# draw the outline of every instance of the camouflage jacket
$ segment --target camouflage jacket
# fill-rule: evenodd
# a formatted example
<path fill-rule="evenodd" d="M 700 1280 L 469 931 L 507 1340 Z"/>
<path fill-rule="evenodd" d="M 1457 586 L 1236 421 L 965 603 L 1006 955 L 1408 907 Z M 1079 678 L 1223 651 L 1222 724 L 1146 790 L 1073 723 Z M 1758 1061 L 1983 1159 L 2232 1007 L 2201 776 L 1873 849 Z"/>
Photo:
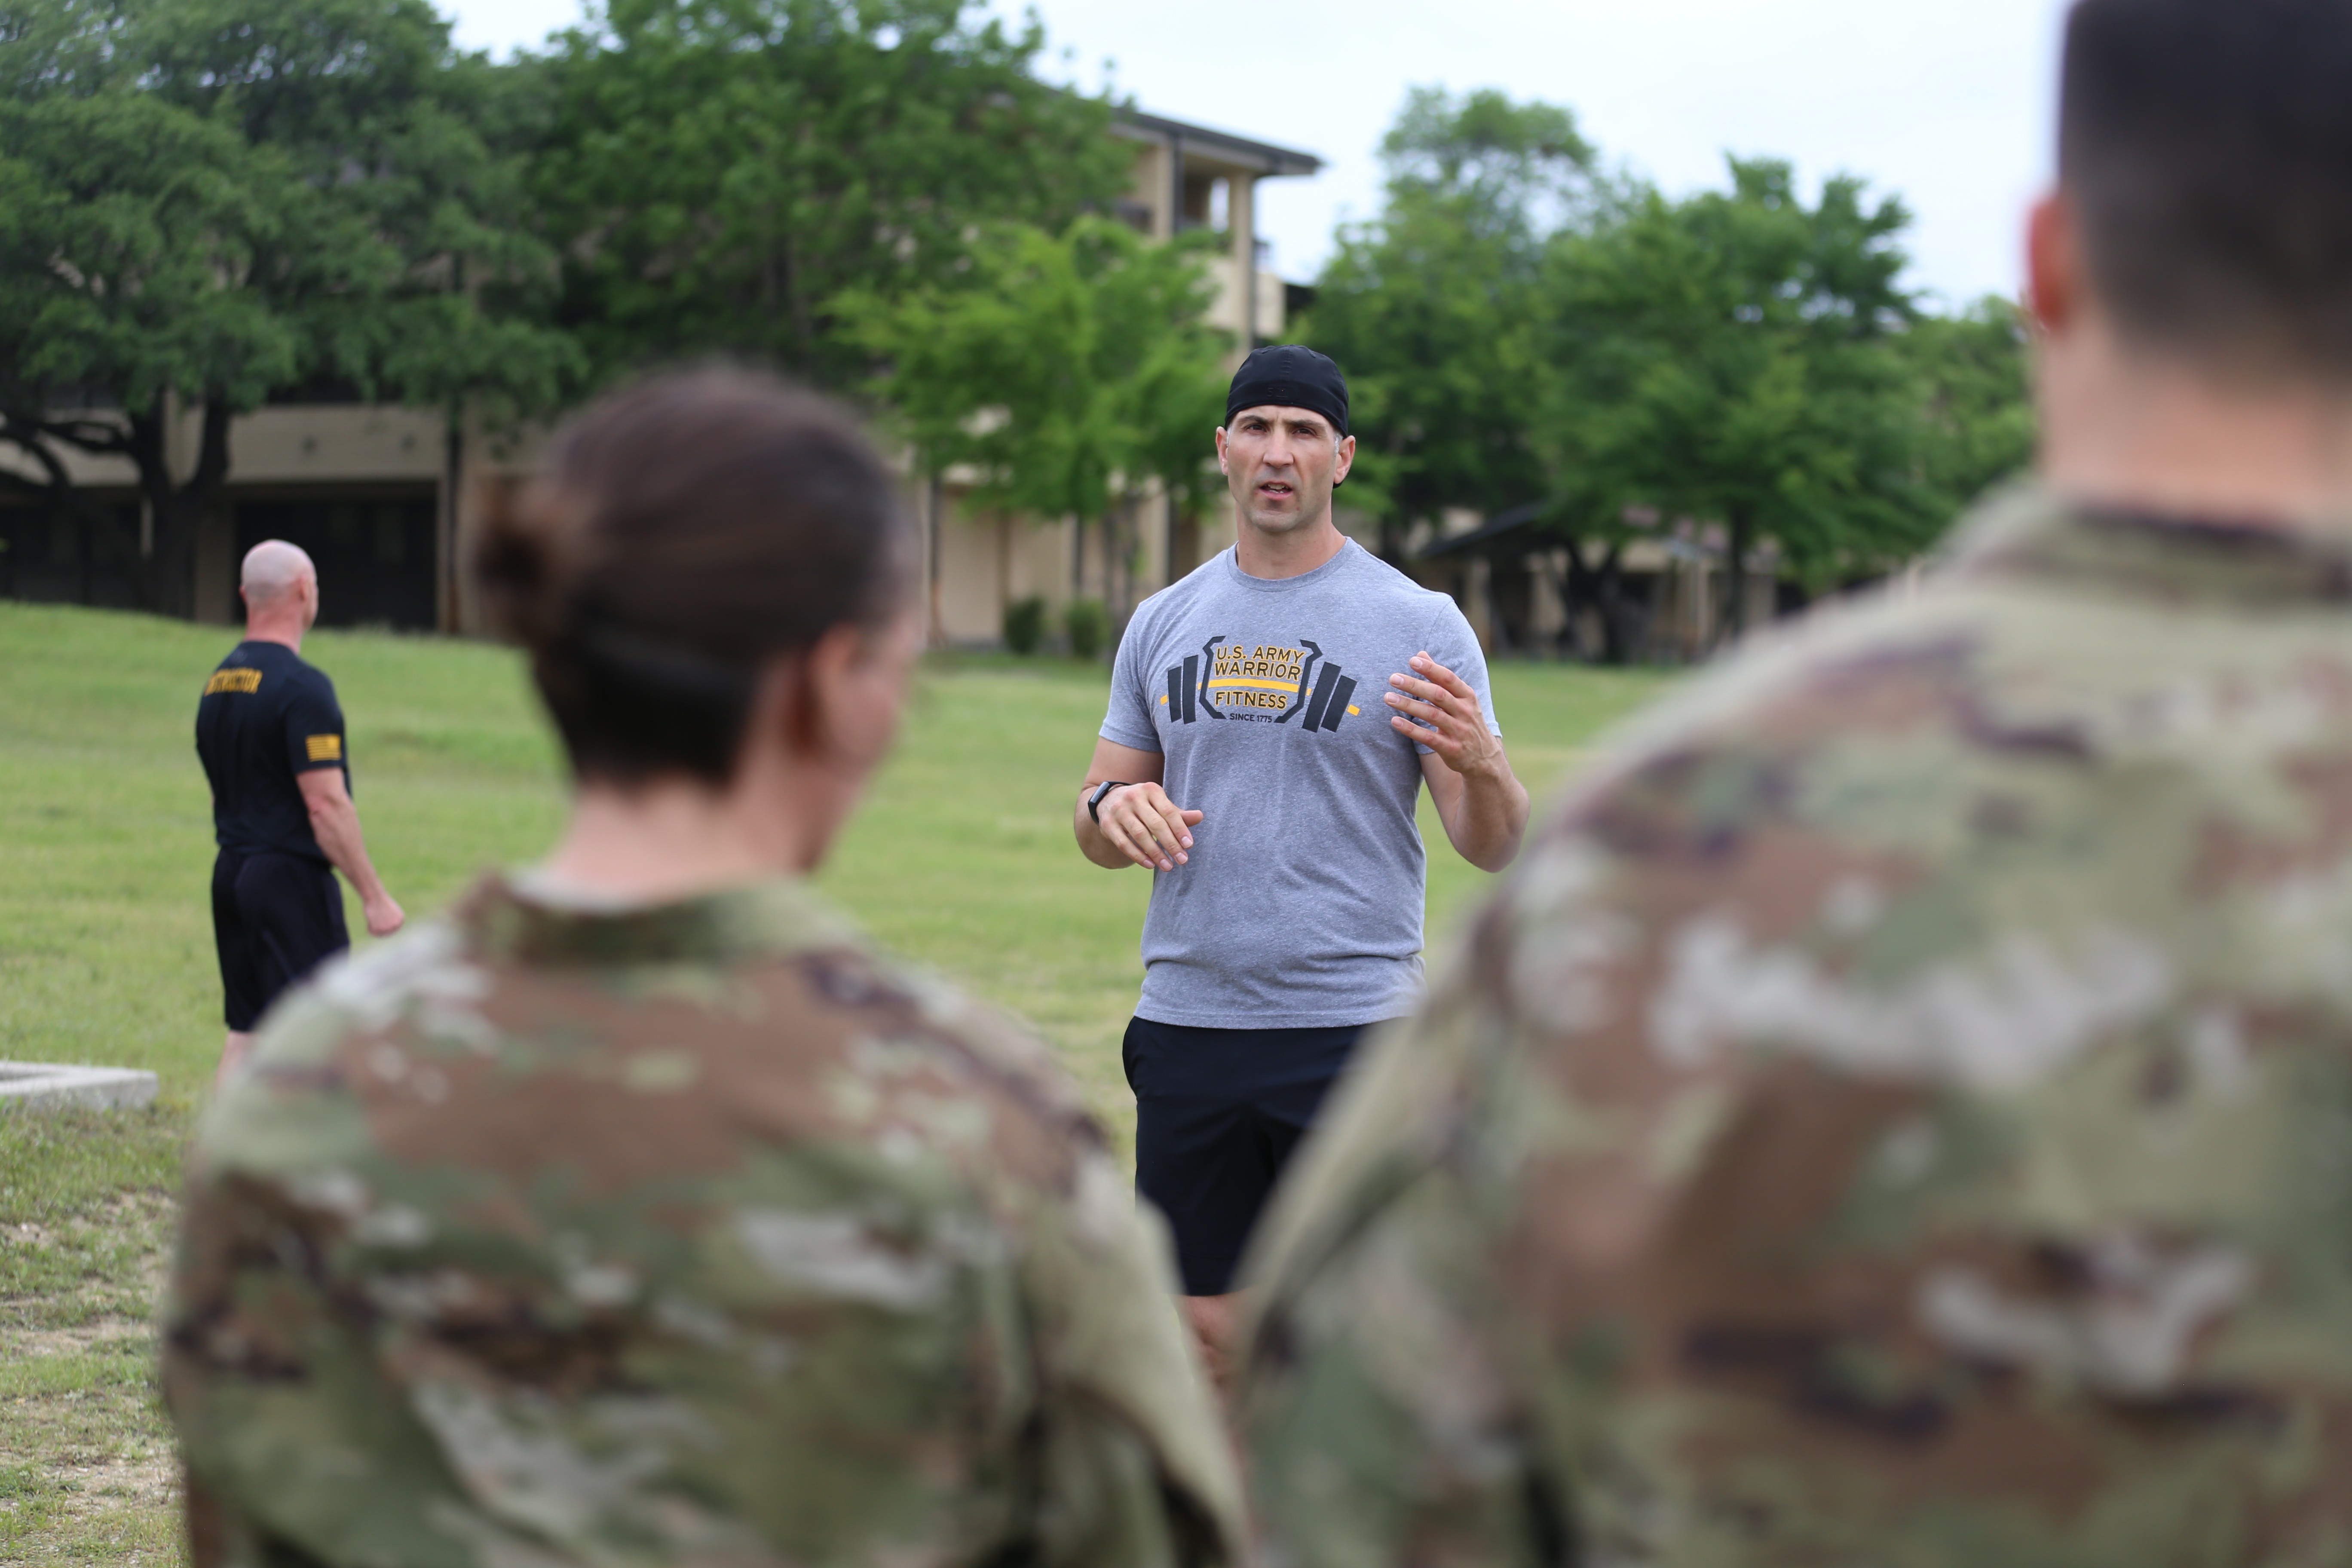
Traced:
<path fill-rule="evenodd" d="M 1265 1299 L 1244 1375 L 1245 1435 L 1271 1568 L 1547 1563 L 1797 1568 L 2283 1567 L 2352 1561 L 2352 538 L 2080 514 L 2029 491 L 1995 502 L 1919 600 L 1827 616 L 1694 683 L 1569 795 L 1471 926 L 1420 1016 L 1377 1050 L 1281 1201 L 1252 1271 Z"/>
<path fill-rule="evenodd" d="M 936 987 L 882 966 L 801 887 L 781 883 L 633 913 L 556 910 L 493 879 L 443 922 L 328 972 L 272 1017 L 248 1069 L 210 1110 L 198 1134 L 165 1331 L 164 1389 L 184 1444 L 196 1563 L 428 1568 L 1076 1564 L 1171 1568 L 1231 1561 L 1240 1535 L 1238 1486 L 1223 1432 L 1185 1345 L 1157 1221 L 1139 1214 L 1097 1128 L 1041 1045 Z"/>

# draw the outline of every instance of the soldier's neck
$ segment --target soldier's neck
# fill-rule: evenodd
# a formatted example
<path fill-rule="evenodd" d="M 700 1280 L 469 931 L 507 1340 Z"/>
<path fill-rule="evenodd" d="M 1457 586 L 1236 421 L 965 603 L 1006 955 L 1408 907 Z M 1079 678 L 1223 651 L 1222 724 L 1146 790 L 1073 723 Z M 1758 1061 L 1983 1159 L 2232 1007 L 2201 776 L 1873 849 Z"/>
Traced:
<path fill-rule="evenodd" d="M 684 777 L 667 777 L 627 788 L 589 781 L 576 795 L 565 833 L 541 868 L 548 877 L 583 892 L 643 903 L 671 902 L 782 876 L 804 874 L 820 863 L 846 812 L 823 781 L 737 781 L 723 791 Z"/>
<path fill-rule="evenodd" d="M 2224 522 L 2324 524 L 2352 530 L 2352 389 L 2313 382 L 2226 378 L 2174 359 L 2126 350 L 2108 338 L 2045 345 L 2042 369 L 2042 479 L 2054 492 L 2081 504 Z"/>

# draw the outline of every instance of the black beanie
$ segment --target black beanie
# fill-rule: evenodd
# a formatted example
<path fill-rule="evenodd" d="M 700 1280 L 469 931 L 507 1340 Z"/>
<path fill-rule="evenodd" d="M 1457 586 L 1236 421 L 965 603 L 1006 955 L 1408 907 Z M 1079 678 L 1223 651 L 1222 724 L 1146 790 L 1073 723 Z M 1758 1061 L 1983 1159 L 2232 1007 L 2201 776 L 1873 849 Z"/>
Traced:
<path fill-rule="evenodd" d="M 1229 387 L 1226 421 L 1244 409 L 1265 405 L 1305 408 L 1325 416 L 1341 437 L 1349 435 L 1349 394 L 1344 375 L 1335 362 L 1320 353 L 1300 345 L 1268 345 L 1251 352 L 1235 374 Z"/>

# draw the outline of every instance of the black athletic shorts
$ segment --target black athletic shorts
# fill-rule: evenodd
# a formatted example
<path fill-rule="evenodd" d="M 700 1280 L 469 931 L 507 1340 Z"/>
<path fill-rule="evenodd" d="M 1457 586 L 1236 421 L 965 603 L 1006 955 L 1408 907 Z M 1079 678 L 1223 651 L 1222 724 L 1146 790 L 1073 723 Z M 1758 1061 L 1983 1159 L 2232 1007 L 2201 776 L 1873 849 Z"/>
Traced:
<path fill-rule="evenodd" d="M 224 849 L 217 855 L 212 882 L 212 902 L 217 950 L 226 998 L 225 1021 L 230 1031 L 250 1031 L 278 996 L 329 958 L 349 948 L 341 889 L 331 868 L 306 857 L 275 852 L 243 854 Z"/>
<path fill-rule="evenodd" d="M 1126 1074 L 1138 1102 L 1138 1190 L 1164 1214 L 1173 1233 L 1183 1290 L 1188 1295 L 1218 1295 L 1229 1291 L 1250 1234 L 1293 1151 L 1306 1133 L 1367 1026 L 1261 1029 L 1214 1028 L 1170 1025 L 1135 1017 L 1127 1027 L 1122 1049 Z"/>

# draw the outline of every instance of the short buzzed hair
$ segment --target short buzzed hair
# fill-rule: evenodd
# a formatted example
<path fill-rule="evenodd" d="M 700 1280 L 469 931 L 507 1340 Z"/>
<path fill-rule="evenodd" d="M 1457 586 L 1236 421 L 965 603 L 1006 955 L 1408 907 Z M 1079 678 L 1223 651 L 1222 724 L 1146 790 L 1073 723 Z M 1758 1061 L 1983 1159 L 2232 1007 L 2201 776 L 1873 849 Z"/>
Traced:
<path fill-rule="evenodd" d="M 278 601 L 306 575 L 315 576 L 315 567 L 307 553 L 299 547 L 282 541 L 269 540 L 256 545 L 244 555 L 240 575 L 240 587 L 247 607 L 259 607 Z"/>
<path fill-rule="evenodd" d="M 2080 0 L 2068 19 L 2062 92 L 2059 177 L 2080 218 L 2091 282 L 2127 338 L 2225 369 L 2352 383 L 2352 5 L 2343 0 Z"/>

